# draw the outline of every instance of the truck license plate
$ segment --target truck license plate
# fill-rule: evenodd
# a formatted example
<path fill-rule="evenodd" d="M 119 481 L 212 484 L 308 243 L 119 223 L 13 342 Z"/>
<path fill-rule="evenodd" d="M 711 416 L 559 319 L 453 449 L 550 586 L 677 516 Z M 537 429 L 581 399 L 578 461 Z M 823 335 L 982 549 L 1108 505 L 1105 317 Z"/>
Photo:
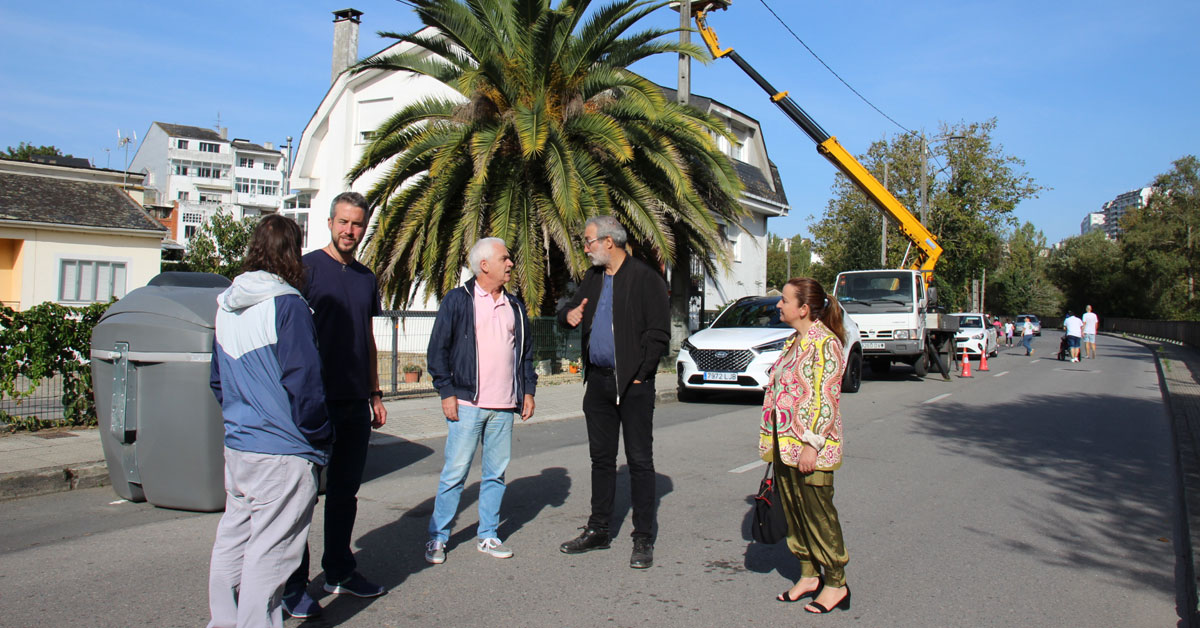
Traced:
<path fill-rule="evenodd" d="M 885 342 L 863 342 L 863 349 L 885 349 Z"/>
<path fill-rule="evenodd" d="M 735 382 L 737 381 L 737 374 L 730 372 L 704 372 L 704 381 Z"/>

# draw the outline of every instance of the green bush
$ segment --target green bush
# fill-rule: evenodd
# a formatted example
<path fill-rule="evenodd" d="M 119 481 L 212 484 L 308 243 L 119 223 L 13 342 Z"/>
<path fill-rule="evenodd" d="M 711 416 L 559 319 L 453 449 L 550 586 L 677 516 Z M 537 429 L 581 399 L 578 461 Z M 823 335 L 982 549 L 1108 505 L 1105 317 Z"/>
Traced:
<path fill-rule="evenodd" d="M 88 426 L 97 424 L 90 369 L 90 340 L 93 327 L 111 303 L 98 303 L 83 307 L 69 307 L 46 301 L 21 313 L 5 306 L 0 306 L 0 392 L 6 400 L 20 400 L 30 397 L 44 380 L 60 375 L 62 382 L 61 402 L 64 413 L 62 422 L 43 419 L 36 416 L 20 417 L 11 415 L 0 408 L 0 420 L 13 428 L 33 431 L 54 425 Z M 23 378 L 29 382 L 26 390 L 19 389 Z"/>

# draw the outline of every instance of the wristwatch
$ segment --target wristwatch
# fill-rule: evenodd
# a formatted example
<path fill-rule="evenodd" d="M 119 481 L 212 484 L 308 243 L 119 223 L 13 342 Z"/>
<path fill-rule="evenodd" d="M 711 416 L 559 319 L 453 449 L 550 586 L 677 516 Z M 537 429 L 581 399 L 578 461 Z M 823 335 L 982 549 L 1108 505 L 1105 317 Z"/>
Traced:
<path fill-rule="evenodd" d="M 373 397 L 377 396 L 381 398 L 382 398 L 383 394 L 382 390 L 378 390 L 373 391 L 370 396 Z"/>

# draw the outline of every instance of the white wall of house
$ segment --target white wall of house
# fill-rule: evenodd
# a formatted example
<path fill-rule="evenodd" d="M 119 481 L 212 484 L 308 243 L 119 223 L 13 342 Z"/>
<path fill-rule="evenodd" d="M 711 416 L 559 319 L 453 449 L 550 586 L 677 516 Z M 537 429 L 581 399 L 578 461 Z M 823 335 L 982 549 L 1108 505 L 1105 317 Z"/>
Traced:
<path fill-rule="evenodd" d="M 163 233 L 53 227 L 0 226 L 0 238 L 23 241 L 12 272 L 20 277 L 20 307 L 25 310 L 46 300 L 71 305 L 80 305 L 102 300 L 107 301 L 108 296 L 123 296 L 130 291 L 145 285 L 160 272 L 160 256 Z M 81 287 L 79 282 L 64 291 L 64 271 L 67 278 L 77 277 L 86 281 Z"/>

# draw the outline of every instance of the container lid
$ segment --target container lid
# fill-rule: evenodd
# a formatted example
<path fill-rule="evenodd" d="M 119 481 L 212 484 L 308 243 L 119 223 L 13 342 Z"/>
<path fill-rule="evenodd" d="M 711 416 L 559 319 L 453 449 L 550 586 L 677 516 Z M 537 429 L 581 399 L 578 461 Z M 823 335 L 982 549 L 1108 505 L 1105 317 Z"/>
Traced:
<path fill-rule="evenodd" d="M 141 313 L 171 318 L 207 328 L 214 328 L 217 309 L 217 297 L 225 288 L 213 288 L 170 286 L 145 286 L 131 292 L 111 306 L 100 319 L 98 326 L 111 319 L 122 314 Z"/>

